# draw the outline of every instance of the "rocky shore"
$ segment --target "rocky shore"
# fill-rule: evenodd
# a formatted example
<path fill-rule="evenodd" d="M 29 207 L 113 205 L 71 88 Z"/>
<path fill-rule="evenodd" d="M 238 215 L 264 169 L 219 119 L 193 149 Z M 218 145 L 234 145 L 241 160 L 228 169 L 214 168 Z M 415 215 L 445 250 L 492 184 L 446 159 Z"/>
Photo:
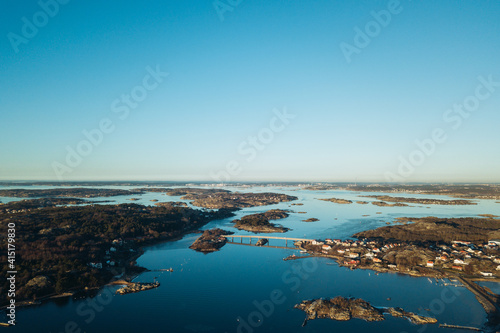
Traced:
<path fill-rule="evenodd" d="M 328 300 L 322 299 L 306 300 L 294 306 L 306 313 L 306 317 L 304 325 L 310 320 L 325 318 L 340 321 L 347 321 L 356 318 L 371 322 L 372 321 L 385 321 L 384 314 L 389 314 L 394 317 L 398 317 L 405 318 L 418 325 L 427 324 L 433 324 L 438 321 L 434 318 L 421 316 L 414 313 L 405 311 L 400 308 L 376 308 L 366 301 L 361 299 L 345 298 L 341 296 L 336 297 Z"/>
<path fill-rule="evenodd" d="M 126 294 L 139 292 L 156 288 L 160 286 L 160 282 L 155 282 L 153 283 L 130 283 L 123 287 L 117 290 L 116 293 L 122 295 Z"/>

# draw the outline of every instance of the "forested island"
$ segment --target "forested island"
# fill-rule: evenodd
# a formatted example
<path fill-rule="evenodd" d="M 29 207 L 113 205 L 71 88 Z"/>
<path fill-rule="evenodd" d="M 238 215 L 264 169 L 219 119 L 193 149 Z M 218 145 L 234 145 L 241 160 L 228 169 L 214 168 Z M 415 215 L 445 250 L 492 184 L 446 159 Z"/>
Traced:
<path fill-rule="evenodd" d="M 69 188 L 40 189 L 12 189 L 0 190 L 0 196 L 9 197 L 24 197 L 26 198 L 39 197 L 62 198 L 60 197 L 73 198 L 84 198 L 107 197 L 126 195 L 132 195 L 143 194 L 143 191 L 137 190 L 112 189 L 90 188 L 74 188 Z"/>
<path fill-rule="evenodd" d="M 283 210 L 275 209 L 262 213 L 260 213 L 243 216 L 241 219 L 233 221 L 234 225 L 237 229 L 249 231 L 257 233 L 271 233 L 278 232 L 282 233 L 288 231 L 289 229 L 282 226 L 277 225 L 268 221 L 273 220 L 282 219 L 289 216 L 288 212 Z"/>
<path fill-rule="evenodd" d="M 179 189 L 175 189 L 165 192 L 169 195 L 182 195 L 181 199 L 186 200 L 192 200 L 192 205 L 211 209 L 230 208 L 242 208 L 269 205 L 297 200 L 298 197 L 268 192 L 262 193 L 231 192 L 226 190 L 214 189 L 183 188 Z"/>

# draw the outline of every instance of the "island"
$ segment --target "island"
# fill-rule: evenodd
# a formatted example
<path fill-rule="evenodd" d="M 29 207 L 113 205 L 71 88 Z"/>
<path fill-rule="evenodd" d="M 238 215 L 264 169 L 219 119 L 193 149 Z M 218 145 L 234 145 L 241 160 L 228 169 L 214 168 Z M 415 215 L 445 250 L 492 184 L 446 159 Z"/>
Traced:
<path fill-rule="evenodd" d="M 143 194 L 143 191 L 137 190 L 112 189 L 92 188 L 56 188 L 54 189 L 10 189 L 0 190 L 0 196 L 9 197 L 45 197 L 58 198 L 62 197 L 81 198 L 108 197 L 126 195 L 134 195 Z"/>
<path fill-rule="evenodd" d="M 18 288 L 16 292 L 17 302 L 42 299 L 84 289 L 99 288 L 113 280 L 114 276 L 133 276 L 145 269 L 135 266 L 135 259 L 143 253 L 141 247 L 178 238 L 197 229 L 214 220 L 234 216 L 231 210 L 223 209 L 216 211 L 200 210 L 184 207 L 170 207 L 147 206 L 131 203 L 115 205 L 97 205 L 59 206 L 54 204 L 74 202 L 55 198 L 46 198 L 7 203 L 1 206 L 0 215 L 0 235 L 2 242 L 6 242 L 8 223 L 14 223 L 16 231 L 16 259 L 15 266 L 19 274 L 15 277 Z M 9 290 L 5 269 L 0 275 L 2 290 Z M 0 249 L 0 259 L 7 263 L 7 246 Z M 7 293 L 1 293 L 0 298 L 0 305 L 6 305 Z"/>
<path fill-rule="evenodd" d="M 310 219 L 302 220 L 302 222 L 316 222 L 320 220 L 316 218 L 308 218 Z"/>
<path fill-rule="evenodd" d="M 234 220 L 235 226 L 237 229 L 249 231 L 256 233 L 283 233 L 289 230 L 289 229 L 279 225 L 274 224 L 268 221 L 273 220 L 282 219 L 288 217 L 289 215 L 287 211 L 277 209 L 273 209 L 266 212 L 262 213 L 253 214 L 244 216 L 240 219 Z"/>
<path fill-rule="evenodd" d="M 327 318 L 339 321 L 347 321 L 356 318 L 371 322 L 372 321 L 385 321 L 384 314 L 389 314 L 394 317 L 401 317 L 409 320 L 414 324 L 422 325 L 423 324 L 434 324 L 438 321 L 434 318 L 421 316 L 411 312 L 407 312 L 400 308 L 388 307 L 390 308 L 376 308 L 366 301 L 361 299 L 345 298 L 341 296 L 337 296 L 328 300 L 324 299 L 305 300 L 294 306 L 307 314 L 303 326 L 310 320 L 322 318 Z"/>
<path fill-rule="evenodd" d="M 261 193 L 254 193 L 232 192 L 224 190 L 202 189 L 193 189 L 188 188 L 184 189 L 176 189 L 174 194 L 187 193 L 180 199 L 187 200 L 192 200 L 192 204 L 195 206 L 211 209 L 216 209 L 227 208 L 236 209 L 276 204 L 282 202 L 287 202 L 297 200 L 298 197 L 281 194 L 265 192 Z M 171 191 L 166 193 L 170 195 Z"/>
<path fill-rule="evenodd" d="M 384 207 L 407 207 L 408 205 L 406 204 L 397 202 L 393 204 L 390 204 L 386 202 L 382 201 L 373 201 L 372 204 L 377 206 Z"/>
<path fill-rule="evenodd" d="M 227 243 L 227 239 L 221 235 L 229 235 L 234 233 L 232 232 L 217 228 L 213 229 L 205 230 L 201 236 L 197 239 L 195 241 L 189 248 L 200 252 L 209 253 L 217 251 L 221 248 Z"/>
<path fill-rule="evenodd" d="M 332 202 L 334 203 L 341 204 L 352 204 L 353 202 L 354 201 L 344 199 L 334 198 L 330 198 L 326 199 L 320 199 L 318 200 Z"/>
<path fill-rule="evenodd" d="M 363 192 L 405 193 L 410 193 L 434 195 L 444 195 L 458 198 L 473 199 L 481 199 L 500 200 L 500 184 L 412 184 L 379 184 L 375 183 L 367 184 L 324 183 L 305 186 L 304 190 L 341 190 Z"/>

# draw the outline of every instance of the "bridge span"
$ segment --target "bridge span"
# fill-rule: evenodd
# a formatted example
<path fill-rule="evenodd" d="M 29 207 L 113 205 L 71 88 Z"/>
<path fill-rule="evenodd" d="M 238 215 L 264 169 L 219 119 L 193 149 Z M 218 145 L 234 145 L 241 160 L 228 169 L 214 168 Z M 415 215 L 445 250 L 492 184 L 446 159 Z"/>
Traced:
<path fill-rule="evenodd" d="M 277 240 L 285 240 L 285 247 L 280 247 L 283 248 L 290 248 L 288 245 L 288 241 L 296 242 L 297 241 L 302 241 L 311 242 L 314 240 L 312 239 L 299 238 L 289 237 L 265 236 L 261 235 L 222 235 L 222 237 L 225 237 L 228 241 L 229 243 L 233 244 L 237 244 L 252 245 L 252 239 L 256 239 L 256 241 L 263 238 L 270 240 L 270 239 Z M 249 243 L 243 243 L 243 239 L 249 239 Z M 235 241 L 235 239 L 238 240 L 238 237 L 240 242 Z"/>

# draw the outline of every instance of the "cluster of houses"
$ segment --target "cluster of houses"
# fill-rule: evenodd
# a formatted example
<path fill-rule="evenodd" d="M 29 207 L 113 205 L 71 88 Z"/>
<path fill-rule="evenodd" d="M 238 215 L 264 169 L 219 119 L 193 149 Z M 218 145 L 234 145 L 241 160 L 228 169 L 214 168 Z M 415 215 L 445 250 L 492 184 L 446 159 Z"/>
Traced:
<path fill-rule="evenodd" d="M 435 254 L 435 258 L 428 258 L 421 266 L 433 268 L 437 265 L 441 267 L 461 271 L 474 260 L 488 260 L 488 265 L 489 271 L 483 271 L 475 272 L 486 277 L 491 277 L 495 275 L 500 275 L 500 256 L 490 254 L 500 250 L 500 239 L 493 239 L 486 244 L 476 245 L 470 242 L 462 241 L 455 241 L 448 245 L 429 246 Z M 374 240 L 365 239 L 355 240 L 326 239 L 324 240 L 313 240 L 310 244 L 316 247 L 316 252 L 319 247 L 322 254 L 343 258 L 339 263 L 349 266 L 356 266 L 360 264 L 360 260 L 364 258 L 364 262 L 370 262 L 384 264 L 384 259 L 385 253 L 392 249 L 400 247 L 408 244 L 394 243 L 387 243 L 383 244 Z M 393 264 L 387 263 L 386 268 L 397 270 L 397 266 Z"/>
<path fill-rule="evenodd" d="M 116 255 L 119 247 L 120 248 L 121 247 L 127 242 L 120 238 L 112 241 L 112 246 L 110 246 L 108 250 L 105 251 L 104 262 L 91 262 L 87 265 L 90 267 L 98 269 L 103 269 L 103 267 L 113 267 L 117 265 L 117 261 L 113 259 Z M 136 250 L 130 249 L 129 250 L 130 252 L 134 252 Z"/>

